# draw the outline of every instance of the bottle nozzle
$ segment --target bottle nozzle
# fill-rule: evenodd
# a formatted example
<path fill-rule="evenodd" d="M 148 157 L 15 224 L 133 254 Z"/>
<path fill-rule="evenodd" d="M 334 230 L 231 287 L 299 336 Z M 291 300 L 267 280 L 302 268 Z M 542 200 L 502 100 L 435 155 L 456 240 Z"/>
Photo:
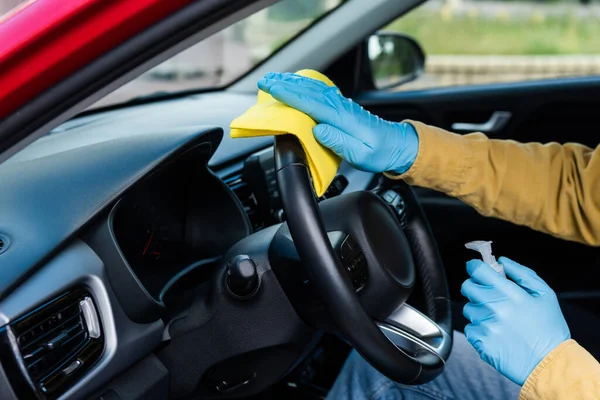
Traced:
<path fill-rule="evenodd" d="M 473 242 L 466 243 L 465 247 L 472 250 L 477 251 L 481 254 L 483 261 L 492 267 L 496 271 L 501 274 L 505 276 L 504 268 L 499 264 L 495 258 L 492 253 L 491 241 L 471 241 Z"/>

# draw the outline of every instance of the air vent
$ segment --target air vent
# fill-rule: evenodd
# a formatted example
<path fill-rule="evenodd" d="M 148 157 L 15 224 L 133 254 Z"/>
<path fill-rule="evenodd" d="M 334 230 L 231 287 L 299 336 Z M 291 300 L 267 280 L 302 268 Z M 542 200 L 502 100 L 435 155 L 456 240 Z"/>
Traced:
<path fill-rule="evenodd" d="M 335 197 L 341 194 L 345 190 L 348 185 L 348 181 L 346 177 L 342 175 L 337 175 L 332 182 L 324 194 L 321 199 L 326 199 Z"/>
<path fill-rule="evenodd" d="M 264 227 L 258 211 L 258 206 L 257 201 L 252 191 L 249 186 L 244 180 L 241 171 L 224 179 L 224 182 L 229 186 L 241 203 L 252 224 L 254 231 L 258 231 Z"/>
<path fill-rule="evenodd" d="M 20 369 L 27 375 L 26 380 L 37 398 L 50 399 L 57 397 L 73 384 L 85 371 L 89 369 L 102 353 L 104 346 L 104 341 L 96 308 L 91 296 L 85 290 L 77 290 L 64 295 L 28 314 L 10 325 L 11 339 L 16 345 L 15 358 Z M 32 398 L 30 393 L 23 398 Z"/>

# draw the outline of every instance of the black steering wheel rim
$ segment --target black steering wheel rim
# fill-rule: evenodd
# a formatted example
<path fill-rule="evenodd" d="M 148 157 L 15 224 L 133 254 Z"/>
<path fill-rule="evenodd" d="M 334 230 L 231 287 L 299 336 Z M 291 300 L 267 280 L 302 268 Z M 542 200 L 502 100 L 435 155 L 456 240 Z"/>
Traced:
<path fill-rule="evenodd" d="M 442 264 L 434 241 L 421 209 L 413 207 L 413 212 L 407 216 L 407 236 L 417 262 L 417 269 L 424 283 L 428 314 L 433 317 L 433 321 L 407 306 L 397 310 L 398 324 L 386 321 L 376 321 L 365 311 L 349 278 L 343 271 L 339 258 L 330 244 L 310 178 L 304 152 L 297 138 L 291 135 L 276 136 L 275 147 L 276 174 L 288 226 L 296 248 L 312 281 L 337 325 L 351 345 L 372 365 L 382 373 L 394 381 L 405 384 L 419 384 L 429 381 L 441 373 L 451 349 L 449 295 Z M 429 331 L 436 331 L 431 337 L 414 335 L 414 330 L 406 321 L 417 324 L 427 322 Z M 400 185 L 401 189 L 410 202 L 418 204 L 410 187 Z M 433 263 L 434 271 L 433 275 L 428 263 Z"/>

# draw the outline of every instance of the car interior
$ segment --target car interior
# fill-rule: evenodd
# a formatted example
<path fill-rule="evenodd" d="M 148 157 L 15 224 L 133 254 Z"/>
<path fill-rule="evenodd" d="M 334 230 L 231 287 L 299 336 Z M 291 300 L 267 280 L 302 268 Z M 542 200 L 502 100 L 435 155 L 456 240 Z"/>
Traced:
<path fill-rule="evenodd" d="M 600 301 L 600 290 L 594 269 L 600 262 L 597 249 L 534 232 L 529 228 L 482 216 L 456 198 L 356 169 L 343 161 L 331 186 L 320 199 L 314 195 L 303 150 L 292 136 L 233 139 L 229 137 L 229 123 L 256 102 L 256 82 L 269 71 L 320 70 L 333 80 L 344 94 L 378 116 L 392 121 L 417 120 L 462 134 L 477 126 L 492 138 L 547 142 L 578 142 L 595 148 L 597 111 L 600 106 L 600 77 L 586 77 L 405 91 L 389 90 L 422 75 L 427 55 L 415 39 L 380 29 L 418 6 L 421 1 L 347 0 L 337 5 L 240 78 L 221 88 L 139 98 L 123 104 L 87 109 L 89 105 L 151 67 L 275 1 L 250 2 L 199 20 L 203 26 L 163 41 L 155 34 L 156 48 L 144 50 L 138 66 L 118 76 L 109 76 L 61 103 L 64 108 L 35 127 L 29 144 L 0 163 L 0 399 L 90 399 L 94 400 L 235 398 L 258 399 L 324 399 L 352 348 L 387 377 L 405 384 L 425 383 L 439 375 L 452 351 L 452 330 L 463 330 L 461 284 L 467 276 L 463 263 L 476 256 L 463 245 L 481 239 L 494 241 L 494 252 L 530 264 L 557 293 L 572 331 L 593 352 L 595 311 Z M 369 51 L 374 39 L 394 41 L 402 49 L 403 77 L 386 88 L 377 88 Z"/>

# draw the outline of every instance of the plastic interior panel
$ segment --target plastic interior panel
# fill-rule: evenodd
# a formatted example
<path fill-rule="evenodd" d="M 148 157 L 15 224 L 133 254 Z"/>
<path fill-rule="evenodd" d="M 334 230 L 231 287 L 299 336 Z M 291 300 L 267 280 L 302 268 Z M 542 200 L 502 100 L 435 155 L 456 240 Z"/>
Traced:
<path fill-rule="evenodd" d="M 83 399 L 131 364 L 150 353 L 161 341 L 163 329 L 162 321 L 145 324 L 134 323 L 128 318 L 119 304 L 108 282 L 103 263 L 93 251 L 83 241 L 75 240 L 29 278 L 26 282 L 0 302 L 0 313 L 3 325 L 20 317 L 24 312 L 35 308 L 75 287 L 84 287 L 93 295 L 101 321 L 105 337 L 105 350 L 94 368 L 59 398 L 60 400 Z M 127 357 L 119 356 L 126 353 Z"/>
<path fill-rule="evenodd" d="M 36 146 L 24 151 L 20 157 L 0 165 L 0 181 L 12 189 L 0 192 L 0 209 L 9 211 L 0 222 L 0 231 L 11 239 L 11 247 L 0 256 L 0 266 L 10 265 L 12 268 L 0 268 L 0 298 L 4 297 L 28 274 L 32 272 L 62 243 L 68 239 L 132 185 L 167 159 L 201 142 L 208 142 L 213 150 L 217 147 L 223 132 L 217 128 L 188 127 L 168 130 L 141 133 L 125 133 L 118 137 L 102 138 L 92 135 L 51 135 L 39 140 L 45 151 L 35 154 Z"/>

